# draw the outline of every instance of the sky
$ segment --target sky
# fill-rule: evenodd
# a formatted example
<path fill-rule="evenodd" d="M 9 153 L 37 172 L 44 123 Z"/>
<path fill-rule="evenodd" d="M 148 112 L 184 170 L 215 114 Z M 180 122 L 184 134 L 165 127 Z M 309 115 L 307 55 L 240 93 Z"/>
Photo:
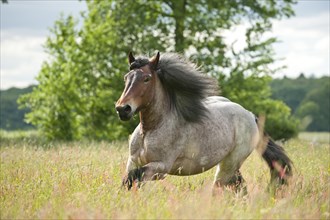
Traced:
<path fill-rule="evenodd" d="M 44 51 L 43 45 L 50 32 L 49 31 L 61 14 L 68 15 L 70 14 L 79 19 L 80 12 L 86 10 L 86 2 L 75 0 L 37 0 L 33 1 L 29 0 L 9 0 L 9 4 L 0 4 L 1 26 L 1 43 L 0 47 L 1 53 L 0 67 L 1 73 L 0 89 L 6 89 L 12 87 L 22 88 L 32 84 L 38 84 L 35 78 L 40 70 L 42 62 L 46 60 L 48 56 Z M 330 70 L 330 47 L 329 42 L 330 0 L 299 0 L 297 4 L 293 6 L 296 16 L 289 19 L 276 20 L 273 24 L 273 31 L 265 36 L 276 36 L 280 42 L 273 45 L 276 53 L 276 57 L 282 59 L 276 62 L 276 66 L 284 65 L 288 67 L 275 74 L 274 77 L 280 78 L 284 76 L 295 78 L 303 72 L 307 76 L 313 76 L 317 77 L 329 75 Z M 236 29 L 227 31 L 228 39 L 237 40 L 237 45 L 244 45 L 244 37 L 239 35 L 241 29 L 237 28 Z"/>

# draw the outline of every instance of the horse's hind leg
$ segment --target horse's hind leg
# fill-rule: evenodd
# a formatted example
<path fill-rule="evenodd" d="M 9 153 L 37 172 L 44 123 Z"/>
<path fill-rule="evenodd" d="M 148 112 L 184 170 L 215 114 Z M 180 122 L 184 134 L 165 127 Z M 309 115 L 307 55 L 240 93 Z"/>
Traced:
<path fill-rule="evenodd" d="M 237 148 L 232 152 L 218 164 L 217 170 L 215 176 L 214 187 L 228 187 L 233 189 L 236 191 L 240 191 L 242 190 L 246 191 L 246 188 L 243 183 L 245 182 L 239 170 L 242 164 L 245 160 L 250 154 L 253 150 L 253 148 L 251 147 L 244 147 L 240 146 L 239 148 L 235 147 Z"/>
<path fill-rule="evenodd" d="M 227 187 L 237 192 L 241 190 L 243 188 L 245 180 L 244 179 L 242 176 L 240 170 L 239 172 L 239 168 L 233 169 L 229 169 L 222 163 L 218 165 L 218 166 L 215 177 L 214 186 L 215 188 L 222 187 Z"/>

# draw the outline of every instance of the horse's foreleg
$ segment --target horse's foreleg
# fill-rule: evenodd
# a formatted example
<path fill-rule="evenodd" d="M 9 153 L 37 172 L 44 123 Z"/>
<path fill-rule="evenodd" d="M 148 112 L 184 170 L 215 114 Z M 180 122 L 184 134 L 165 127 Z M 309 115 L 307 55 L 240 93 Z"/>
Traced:
<path fill-rule="evenodd" d="M 165 176 L 167 172 L 167 170 L 165 164 L 162 162 L 151 162 L 142 167 L 144 170 L 144 172 L 142 178 L 143 181 L 158 180 L 163 179 Z"/>
<path fill-rule="evenodd" d="M 163 179 L 167 173 L 165 164 L 161 162 L 151 162 L 142 167 L 133 169 L 129 171 L 125 178 L 123 180 L 123 185 L 127 186 L 128 189 L 132 189 L 130 188 L 132 187 L 134 182 L 138 181 L 139 182 L 146 181 Z"/>

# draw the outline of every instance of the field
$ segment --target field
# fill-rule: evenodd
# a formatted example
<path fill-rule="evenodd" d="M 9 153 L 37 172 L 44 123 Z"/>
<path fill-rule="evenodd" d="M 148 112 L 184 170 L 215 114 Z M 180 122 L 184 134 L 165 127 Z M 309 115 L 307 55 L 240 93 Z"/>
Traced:
<path fill-rule="evenodd" d="M 269 171 L 266 165 L 255 151 L 244 164 L 241 171 L 247 183 L 248 195 L 236 194 L 229 190 L 223 190 L 212 196 L 211 191 L 214 169 L 199 175 L 187 177 L 168 176 L 164 180 L 146 183 L 139 189 L 128 191 L 121 188 L 121 179 L 124 174 L 127 155 L 127 144 L 123 142 L 110 143 L 106 142 L 67 142 L 45 143 L 39 140 L 33 135 L 26 138 L 22 133 L 11 134 L 2 132 L 0 149 L 1 159 L 1 171 L 0 178 L 1 192 L 0 197 L 1 219 L 150 219 L 279 219 L 330 219 L 330 148 L 329 139 L 325 138 L 321 139 L 314 138 L 313 134 L 305 134 L 284 144 L 285 149 L 294 162 L 294 174 L 288 186 L 283 187 L 271 194 L 267 189 L 269 178 Z M 322 136 L 330 137 L 328 133 Z"/>

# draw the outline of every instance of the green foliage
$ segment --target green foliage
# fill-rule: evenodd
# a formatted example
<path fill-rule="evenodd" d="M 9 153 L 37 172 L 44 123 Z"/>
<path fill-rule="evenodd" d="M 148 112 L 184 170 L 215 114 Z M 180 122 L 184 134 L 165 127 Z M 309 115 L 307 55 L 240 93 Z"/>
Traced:
<path fill-rule="evenodd" d="M 330 80 L 328 76 L 328 80 L 324 80 L 320 87 L 314 89 L 308 92 L 302 102 L 302 103 L 297 110 L 296 114 L 300 118 L 311 117 L 311 122 L 308 126 L 306 130 L 311 131 L 330 131 L 330 112 L 329 114 L 330 106 Z"/>
<path fill-rule="evenodd" d="M 63 139 L 68 140 L 85 138 L 108 139 L 112 140 L 127 136 L 137 124 L 137 120 L 125 124 L 118 121 L 113 105 L 119 97 L 123 87 L 122 75 L 128 71 L 126 60 L 127 53 L 132 50 L 136 53 L 154 53 L 154 50 L 180 52 L 191 57 L 196 62 L 202 65 L 203 70 L 219 79 L 219 83 L 224 86 L 225 95 L 249 108 L 245 103 L 247 96 L 253 104 L 249 110 L 259 113 L 256 110 L 269 104 L 268 109 L 277 109 L 276 114 L 271 110 L 262 110 L 269 115 L 269 124 L 278 123 L 286 132 L 293 123 L 285 106 L 276 102 L 271 101 L 269 89 L 265 86 L 269 79 L 269 75 L 275 71 L 267 67 L 274 62 L 272 46 L 276 39 L 262 39 L 264 32 L 271 30 L 272 20 L 293 15 L 291 7 L 293 0 L 277 1 L 214 0 L 210 1 L 200 0 L 191 2 L 171 0 L 163 1 L 147 1 L 143 0 L 131 1 L 120 0 L 116 1 L 87 1 L 88 10 L 82 13 L 83 25 L 79 30 L 73 17 L 63 17 L 56 22 L 46 43 L 45 47 L 51 59 L 44 63 L 38 77 L 39 85 L 30 95 L 24 96 L 21 100 L 21 105 L 30 107 L 32 112 L 27 115 L 27 120 L 38 127 L 48 139 Z M 247 45 L 243 50 L 239 51 L 234 50 L 234 45 L 227 45 L 223 32 L 238 25 L 246 25 L 245 33 Z M 280 138 L 286 138 L 276 130 L 270 130 L 271 135 Z M 249 89 L 255 87 L 260 94 L 249 93 Z M 239 89 L 246 84 L 246 90 Z M 238 92 L 228 92 L 232 89 Z M 286 136 L 291 137 L 292 132 Z"/>
<path fill-rule="evenodd" d="M 47 39 L 45 47 L 53 60 L 44 63 L 37 79 L 39 83 L 38 87 L 34 89 L 33 93 L 22 97 L 20 102 L 34 110 L 27 115 L 27 120 L 37 126 L 44 134 L 49 139 L 58 139 L 69 140 L 85 138 L 104 139 L 116 139 L 128 134 L 128 129 L 119 123 L 114 108 L 114 104 L 117 97 L 119 97 L 122 87 L 122 73 L 120 69 L 126 68 L 125 64 L 118 62 L 126 59 L 124 51 L 121 54 L 114 50 L 113 42 L 114 32 L 109 30 L 101 25 L 103 22 L 100 18 L 101 14 L 93 15 L 97 12 L 97 7 L 90 12 L 90 19 L 85 19 L 85 23 L 83 29 L 79 31 L 75 30 L 75 20 L 71 17 L 63 18 L 56 22 L 55 26 L 52 30 L 53 35 Z M 94 25 L 98 21 L 100 26 Z M 118 68 L 111 68 L 115 66 Z"/>
<path fill-rule="evenodd" d="M 271 85 L 273 93 L 272 98 L 283 100 L 287 105 L 291 107 L 293 111 L 295 116 L 301 121 L 300 125 L 301 129 L 309 131 L 330 131 L 329 123 L 330 119 L 329 112 L 330 106 L 329 102 L 330 102 L 330 77 L 314 78 L 305 78 L 303 74 L 302 74 L 296 79 L 285 78 L 281 79 L 276 79 L 271 82 Z"/>
<path fill-rule="evenodd" d="M 29 109 L 18 109 L 18 107 L 17 100 L 19 96 L 23 94 L 30 93 L 32 90 L 33 86 L 29 86 L 29 87 L 22 89 L 15 88 L 11 88 L 7 90 L 4 90 L 0 91 L 0 129 L 11 130 L 24 129 L 22 130 L 34 128 L 33 127 L 33 126 L 24 122 L 24 116 L 28 111 L 29 113 Z"/>

